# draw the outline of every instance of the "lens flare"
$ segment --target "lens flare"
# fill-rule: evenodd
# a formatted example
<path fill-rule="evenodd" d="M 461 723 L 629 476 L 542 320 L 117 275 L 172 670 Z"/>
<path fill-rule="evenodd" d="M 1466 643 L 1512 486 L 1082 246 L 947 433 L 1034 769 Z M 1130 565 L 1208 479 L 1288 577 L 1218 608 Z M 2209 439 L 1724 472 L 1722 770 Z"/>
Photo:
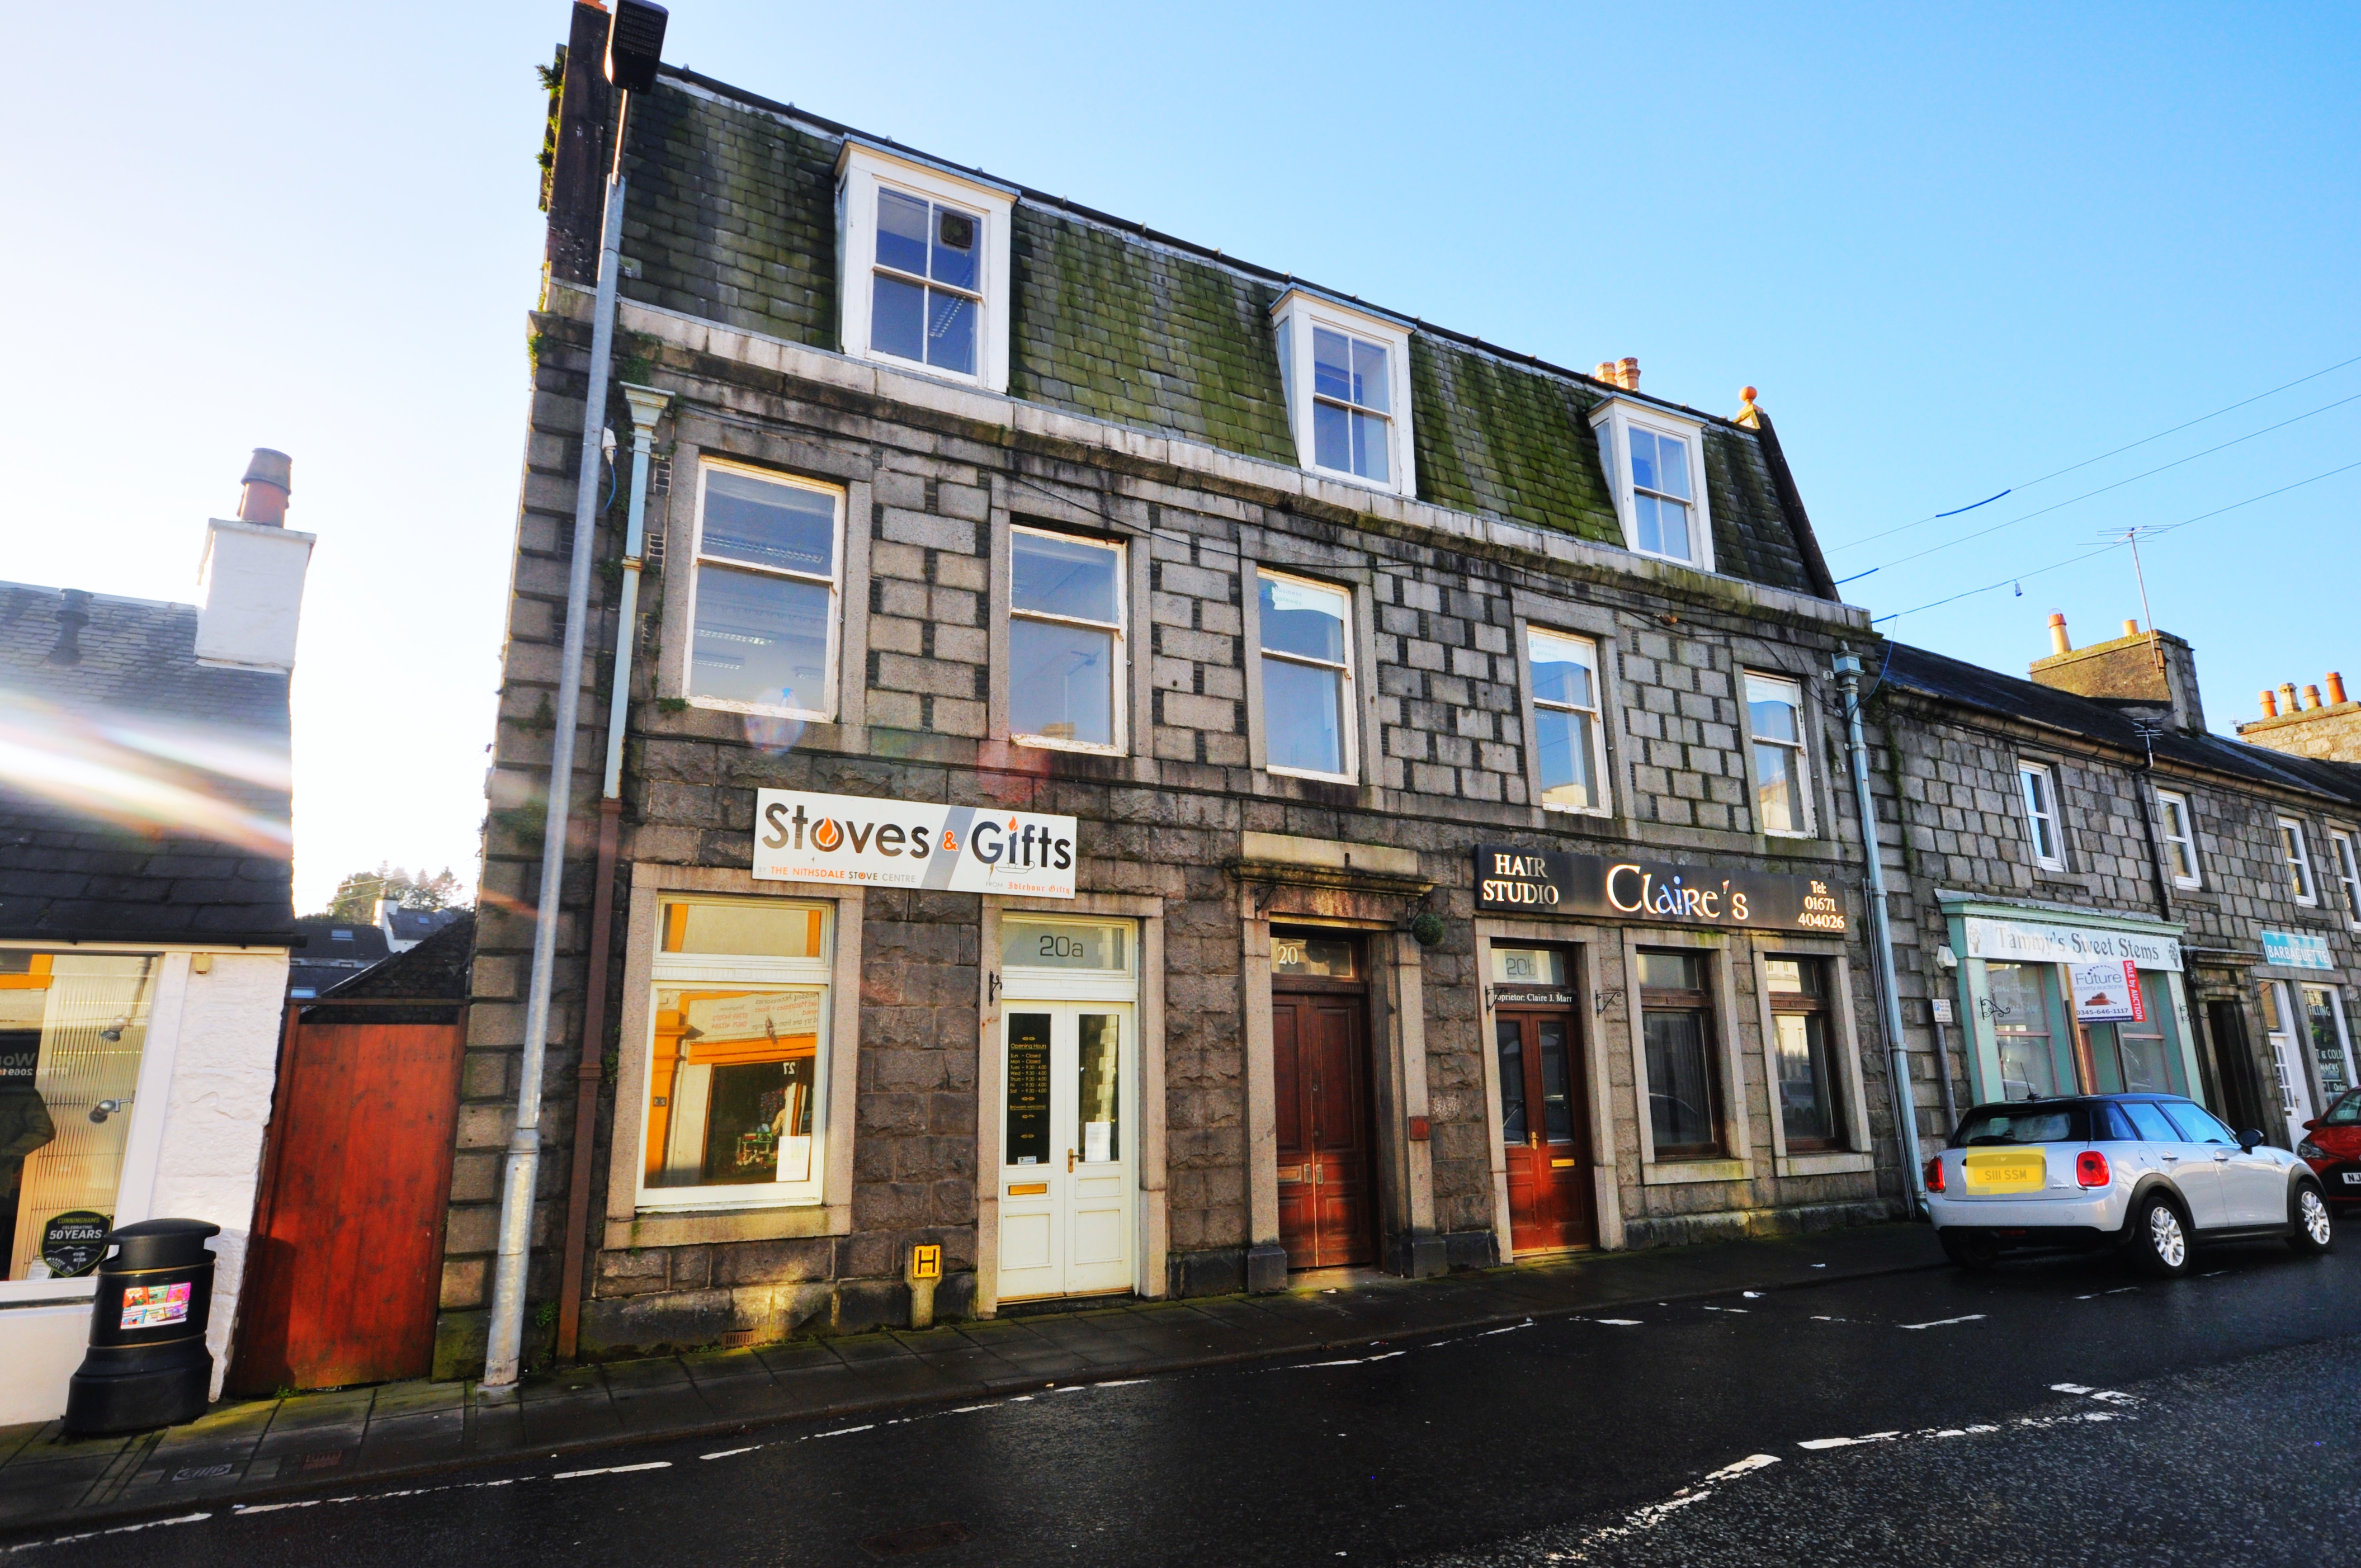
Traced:
<path fill-rule="evenodd" d="M 163 722 L 85 716 L 18 692 L 0 690 L 0 785 L 52 802 L 67 810 L 138 831 L 189 834 L 280 859 L 291 858 L 291 829 L 284 806 L 267 799 L 291 790 L 286 739 L 262 731 L 238 737 Z"/>

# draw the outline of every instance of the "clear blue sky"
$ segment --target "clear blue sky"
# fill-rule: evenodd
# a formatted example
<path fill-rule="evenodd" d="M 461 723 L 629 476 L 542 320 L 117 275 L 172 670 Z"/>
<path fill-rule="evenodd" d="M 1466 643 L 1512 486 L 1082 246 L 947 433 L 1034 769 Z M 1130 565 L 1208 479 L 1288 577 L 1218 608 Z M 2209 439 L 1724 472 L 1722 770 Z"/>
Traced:
<path fill-rule="evenodd" d="M 1636 355 L 1648 389 L 1723 413 L 1751 382 L 1774 417 L 1837 575 L 1863 571 L 2361 393 L 2360 363 L 2056 479 L 2029 481 L 2361 354 L 2358 12 L 2192 6 L 1905 8 L 840 6 L 679 0 L 666 58 L 750 89 L 1572 367 Z M 484 5 L 49 7 L 12 18 L 20 71 L 0 101 L 15 154 L 0 177 L 11 219 L 0 258 L 19 369 L 0 385 L 8 579 L 189 599 L 203 518 L 230 511 L 247 448 L 280 445 L 296 457 L 293 524 L 319 533 L 297 679 L 299 902 L 315 906 L 342 872 L 387 859 L 472 873 L 523 429 L 526 324 L 541 250 L 534 192 L 543 103 L 533 75 L 567 24 L 562 0 Z M 2359 468 L 2160 537 L 2145 554 L 2157 622 L 2194 642 L 2215 728 L 2250 715 L 2257 687 L 2361 668 L 2352 616 Z M 2076 555 L 2111 527 L 2175 522 L 2361 459 L 2359 400 L 1846 587 L 1854 601 L 1897 611 Z M 2121 551 L 1891 624 L 1906 639 L 2013 672 L 2041 652 L 2052 608 L 2087 641 L 2140 609 Z M 2018 487 L 1981 510 L 1848 549 L 1848 542 Z"/>

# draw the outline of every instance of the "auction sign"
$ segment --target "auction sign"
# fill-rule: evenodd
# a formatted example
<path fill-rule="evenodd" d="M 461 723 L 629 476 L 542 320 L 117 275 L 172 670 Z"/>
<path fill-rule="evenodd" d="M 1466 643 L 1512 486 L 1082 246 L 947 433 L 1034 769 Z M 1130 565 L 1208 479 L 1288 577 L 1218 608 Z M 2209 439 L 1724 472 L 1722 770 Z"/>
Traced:
<path fill-rule="evenodd" d="M 1487 911 L 1564 915 L 1652 921 L 1697 927 L 1762 928 L 1843 935 L 1850 929 L 1848 908 L 1840 884 L 1818 878 L 1577 855 L 1544 850 L 1483 846 L 1476 853 L 1477 907 Z"/>
<path fill-rule="evenodd" d="M 758 879 L 1069 898 L 1074 897 L 1078 825 L 1074 817 L 996 809 L 764 789 L 758 791 L 752 873 Z"/>

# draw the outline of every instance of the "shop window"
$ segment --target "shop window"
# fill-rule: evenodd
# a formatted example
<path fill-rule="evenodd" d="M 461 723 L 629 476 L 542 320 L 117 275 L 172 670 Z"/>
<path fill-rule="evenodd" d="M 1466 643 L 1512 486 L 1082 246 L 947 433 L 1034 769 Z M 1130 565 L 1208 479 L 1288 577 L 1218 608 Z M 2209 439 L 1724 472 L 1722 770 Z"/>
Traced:
<path fill-rule="evenodd" d="M 2168 869 L 2176 887 L 2191 891 L 2202 885 L 2198 865 L 2191 809 L 2188 798 L 2180 793 L 2158 790 L 2157 795 Z"/>
<path fill-rule="evenodd" d="M 1831 1053 L 1828 965 L 1825 959 L 1806 958 L 1766 958 L 1763 966 L 1771 1005 L 1780 1109 L 1786 1148 L 1791 1152 L 1823 1151 L 1843 1146 L 1845 1124 L 1839 1102 L 1839 1075 Z"/>
<path fill-rule="evenodd" d="M 1721 1121 L 1714 1062 L 1717 1047 L 1708 978 L 1708 959 L 1699 953 L 1642 950 L 1638 956 L 1642 996 L 1642 1025 L 1653 1154 L 1658 1161 L 1712 1157 L 1722 1153 Z"/>
<path fill-rule="evenodd" d="M 103 1251 L 96 1244 L 112 1226 L 135 1107 L 159 957 L 153 955 L 94 955 L 0 949 L 0 1202 L 10 1237 L 6 1279 L 41 1279 L 89 1273 Z"/>
<path fill-rule="evenodd" d="M 2304 829 L 2301 821 L 2282 817 L 2277 822 L 2288 873 L 2290 888 L 2297 905 L 2313 907 L 2318 903 L 2317 889 Z"/>
<path fill-rule="evenodd" d="M 1609 398 L 1589 416 L 1600 441 L 1602 464 L 1608 474 L 1627 547 L 1637 553 L 1712 570 L 1714 560 L 1702 444 L 1703 426 L 1663 410 L 1623 398 Z"/>
<path fill-rule="evenodd" d="M 2021 794 L 2026 814 L 2028 832 L 2036 862 L 2041 870 L 2063 872 L 2067 866 L 2054 771 L 2046 763 L 2020 761 L 2018 767 Z"/>
<path fill-rule="evenodd" d="M 818 1151 L 825 1137 L 831 908 L 776 900 L 680 900 L 662 903 L 653 977 L 653 1034 L 644 1126 L 642 1201 L 664 1205 L 818 1201 L 824 1162 Z"/>
<path fill-rule="evenodd" d="M 1104 751 L 1120 750 L 1124 742 L 1124 546 L 1016 527 L 1010 532 L 1009 698 L 1011 735 L 1024 743 Z"/>
<path fill-rule="evenodd" d="M 1265 572 L 1258 575 L 1260 679 L 1267 767 L 1272 772 L 1351 782 L 1356 772 L 1351 597 L 1345 590 Z"/>
<path fill-rule="evenodd" d="M 2000 1063 L 2003 1100 L 2022 1100 L 2055 1097 L 2059 1089 L 2051 1030 L 2050 986 L 2054 983 L 2053 965 L 1990 962 L 1985 965 L 1986 992 L 1983 1004 L 1993 1025 Z"/>
<path fill-rule="evenodd" d="M 838 651 L 840 549 L 844 493 L 840 488 L 709 461 L 701 466 L 697 558 L 685 688 L 691 700 L 712 707 L 813 719 L 833 717 Z"/>
<path fill-rule="evenodd" d="M 2092 1023 L 2083 1026 L 2091 1056 L 2090 1090 L 2103 1093 L 2135 1091 L 2179 1092 L 2170 1074 L 2168 1045 L 2153 999 L 2148 1020 Z"/>
<path fill-rule="evenodd" d="M 840 248 L 845 269 L 840 289 L 842 348 L 849 355 L 918 368 L 928 374 L 1002 391 L 1005 385 L 1010 197 L 1005 192 L 849 141 L 843 156 L 839 193 Z"/>
<path fill-rule="evenodd" d="M 1604 740 L 1600 711 L 1598 646 L 1592 640 L 1528 628 L 1527 650 L 1532 693 L 1537 768 L 1542 803 L 1545 809 L 1603 815 L 1610 809 L 1610 797 L 1603 770 Z"/>
<path fill-rule="evenodd" d="M 1745 674 L 1746 697 L 1752 748 L 1756 819 L 1760 830 L 1768 834 L 1799 836 L 1811 832 L 1808 771 L 1804 740 L 1801 686 L 1795 680 L 1750 672 Z"/>
<path fill-rule="evenodd" d="M 1273 307 L 1275 339 L 1300 457 L 1305 467 L 1397 494 L 1415 493 L 1410 479 L 1408 331 L 1393 323 L 1298 290 L 1290 290 Z"/>
<path fill-rule="evenodd" d="M 2353 835 L 2341 830 L 2332 830 L 2331 836 L 2337 873 L 2345 894 L 2348 923 L 2361 928 L 2361 860 L 2357 860 Z"/>
<path fill-rule="evenodd" d="M 2303 985 L 2301 991 L 2320 1093 L 2320 1103 L 2328 1103 L 2354 1086 L 2354 1078 L 2345 1023 L 2338 992 L 2326 986 Z"/>

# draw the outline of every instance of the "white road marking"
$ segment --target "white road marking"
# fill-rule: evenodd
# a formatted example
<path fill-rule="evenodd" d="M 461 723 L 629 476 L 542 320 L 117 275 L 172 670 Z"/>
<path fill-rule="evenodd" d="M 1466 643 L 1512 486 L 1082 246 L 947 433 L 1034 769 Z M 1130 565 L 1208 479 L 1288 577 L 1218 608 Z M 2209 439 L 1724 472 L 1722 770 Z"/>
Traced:
<path fill-rule="evenodd" d="M 1763 1293 L 1759 1291 L 1750 1290 L 1741 1291 L 1742 1297 L 1746 1299 L 1761 1299 Z"/>
<path fill-rule="evenodd" d="M 1801 1441 L 1796 1446 L 1814 1451 L 1881 1442 L 1903 1435 L 1899 1430 L 1895 1430 L 1853 1437 L 1839 1437 Z"/>
<path fill-rule="evenodd" d="M 849 1435 L 875 1429 L 875 1423 L 865 1424 L 823 1432 L 809 1434 L 814 1439 L 833 1437 L 839 1435 Z"/>
<path fill-rule="evenodd" d="M 1978 1313 L 1919 1323 L 1901 1324 L 1896 1326 L 1905 1330 L 1922 1330 L 1938 1326 L 1946 1326 L 1984 1320 L 1986 1314 Z"/>
<path fill-rule="evenodd" d="M 2070 1383 L 2059 1383 L 2049 1386 L 2049 1390 L 2072 1395 L 2085 1395 L 2094 1392 L 2092 1387 Z"/>
<path fill-rule="evenodd" d="M 703 1461 L 710 1461 L 756 1451 L 762 1444 L 735 1448 L 701 1454 L 699 1458 Z"/>
<path fill-rule="evenodd" d="M 1644 1326 L 1643 1321 L 1610 1318 L 1594 1320 L 1602 1324 L 1611 1326 Z"/>
<path fill-rule="evenodd" d="M 1704 1479 L 1706 1483 L 1719 1483 L 1733 1479 L 1742 1475 L 1779 1463 L 1779 1456 L 1764 1453 L 1755 1453 L 1708 1475 Z"/>
<path fill-rule="evenodd" d="M 1703 1310 L 1723 1312 L 1736 1313 L 1741 1315 L 1745 1315 L 1748 1310 L 1716 1307 L 1708 1305 Z"/>
<path fill-rule="evenodd" d="M 188 1515 L 115 1527 L 101 1530 L 87 1531 L 38 1541 L 24 1542 L 10 1548 L 10 1554 L 49 1546 L 70 1544 L 117 1534 L 131 1533 L 155 1528 L 204 1521 L 214 1517 L 211 1513 L 202 1511 Z"/>
<path fill-rule="evenodd" d="M 631 1464 L 578 1470 L 558 1473 L 553 1475 L 551 1479 L 568 1479 L 646 1471 L 671 1467 L 671 1461 L 653 1461 Z"/>

